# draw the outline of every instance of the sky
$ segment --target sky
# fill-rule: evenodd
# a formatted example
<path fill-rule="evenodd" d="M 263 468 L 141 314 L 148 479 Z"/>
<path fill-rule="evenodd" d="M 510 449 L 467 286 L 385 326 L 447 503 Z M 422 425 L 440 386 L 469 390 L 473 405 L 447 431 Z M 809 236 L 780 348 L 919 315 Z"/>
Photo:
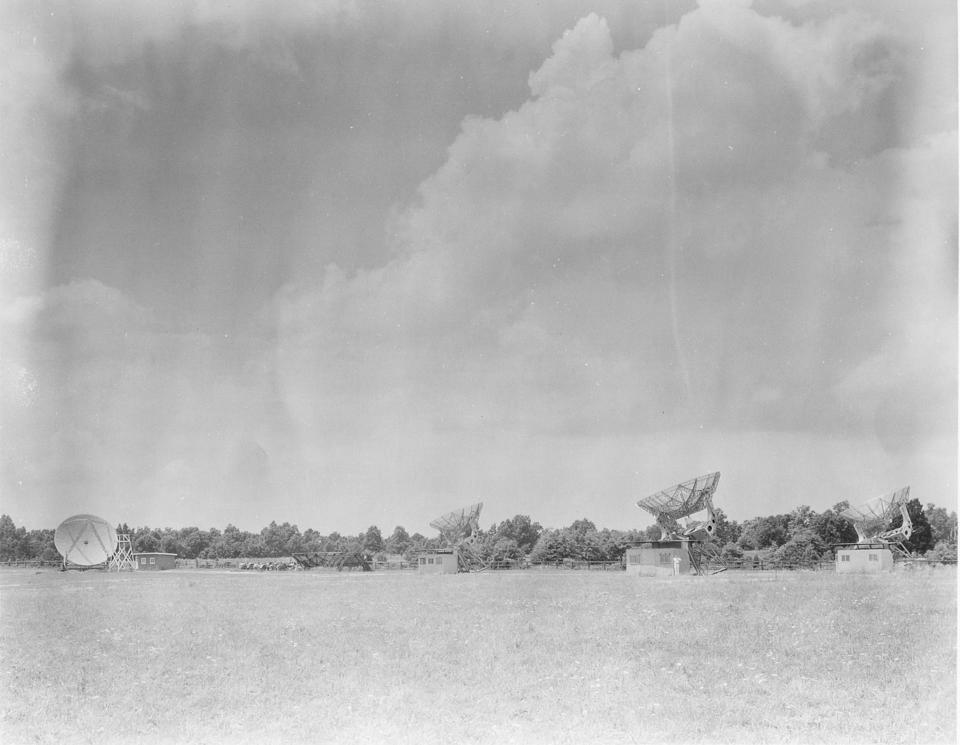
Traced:
<path fill-rule="evenodd" d="M 484 527 L 522 513 L 551 528 L 586 517 L 601 527 L 628 529 L 653 523 L 635 500 L 703 473 L 722 472 L 714 503 L 735 519 L 864 501 L 907 485 L 921 502 L 957 508 L 957 14 L 956 3 L 805 0 L 666 2 L 273 2 L 13 0 L 0 8 L 0 161 L 0 510 L 28 528 L 52 527 L 76 512 L 134 525 L 261 528 L 273 520 L 351 535 L 374 525 L 433 535 L 430 519 L 480 500 Z"/>

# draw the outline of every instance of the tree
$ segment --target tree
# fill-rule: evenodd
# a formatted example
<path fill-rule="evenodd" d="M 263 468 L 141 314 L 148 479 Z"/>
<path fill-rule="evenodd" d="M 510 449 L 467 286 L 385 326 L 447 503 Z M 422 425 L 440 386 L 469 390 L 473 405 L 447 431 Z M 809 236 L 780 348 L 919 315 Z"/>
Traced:
<path fill-rule="evenodd" d="M 532 522 L 529 516 L 519 514 L 508 520 L 502 521 L 496 529 L 498 537 L 511 539 L 515 541 L 520 551 L 525 555 L 530 552 L 539 538 L 543 530 L 542 526 L 536 522 Z"/>
<path fill-rule="evenodd" d="M 772 516 L 754 518 L 745 522 L 739 541 L 743 549 L 750 550 L 780 546 L 787 542 L 789 535 L 788 530 L 790 515 L 776 515 Z"/>
<path fill-rule="evenodd" d="M 301 537 L 298 527 L 287 522 L 279 526 L 274 520 L 268 527 L 263 529 L 260 534 L 264 548 L 264 555 L 270 557 L 288 556 L 301 550 Z"/>
<path fill-rule="evenodd" d="M 826 549 L 818 535 L 811 529 L 798 531 L 786 542 L 773 552 L 771 559 L 774 563 L 793 565 L 807 565 L 817 562 Z"/>
<path fill-rule="evenodd" d="M 934 548 L 927 552 L 926 557 L 933 560 L 950 563 L 957 563 L 957 548 L 956 544 L 952 544 L 945 542 L 937 543 Z"/>
<path fill-rule="evenodd" d="M 816 515 L 811 524 L 811 528 L 819 537 L 825 546 L 829 547 L 844 543 L 855 543 L 857 539 L 856 531 L 851 522 L 840 515 L 841 511 L 847 509 L 847 503 L 840 503 L 834 507 Z"/>
<path fill-rule="evenodd" d="M 311 528 L 309 528 L 303 532 L 301 544 L 303 552 L 311 553 L 314 552 L 320 552 L 323 538 L 317 531 Z"/>
<path fill-rule="evenodd" d="M 501 537 L 497 539 L 490 552 L 489 558 L 495 561 L 515 560 L 521 558 L 523 555 L 516 541 L 512 538 Z"/>
<path fill-rule="evenodd" d="M 173 531 L 165 530 L 159 542 L 159 551 L 166 553 L 171 553 L 179 555 L 184 552 L 177 536 Z"/>
<path fill-rule="evenodd" d="M 7 513 L 0 516 L 0 560 L 11 560 L 23 558 L 24 547 L 23 544 L 26 538 L 26 532 L 24 527 L 17 528 L 11 517 Z"/>
<path fill-rule="evenodd" d="M 738 540 L 742 532 L 742 527 L 735 521 L 730 521 L 726 515 L 722 508 L 715 508 L 715 514 L 716 528 L 714 538 L 721 545 L 734 542 Z"/>
<path fill-rule="evenodd" d="M 244 553 L 244 546 L 248 543 L 245 531 L 241 531 L 234 525 L 228 524 L 224 530 L 218 555 L 219 558 L 236 558 L 242 556 L 251 556 Z"/>
<path fill-rule="evenodd" d="M 584 518 L 573 521 L 567 529 L 572 533 L 581 535 L 593 532 L 594 534 L 596 531 L 596 527 L 594 523 L 588 519 Z"/>
<path fill-rule="evenodd" d="M 907 511 L 913 526 L 911 538 L 903 542 L 908 551 L 922 555 L 934 546 L 931 527 L 923 510 L 922 504 L 915 498 L 906 503 Z M 900 527 L 903 521 L 902 516 L 898 513 L 891 521 L 889 526 L 891 530 Z"/>
<path fill-rule="evenodd" d="M 144 532 L 134 540 L 134 549 L 138 552 L 155 552 L 159 550 L 160 544 L 160 536 L 155 532 Z"/>
<path fill-rule="evenodd" d="M 384 550 L 389 553 L 396 554 L 404 554 L 410 547 L 412 542 L 410 537 L 404 527 L 400 526 L 396 526 L 393 532 L 390 536 L 384 543 Z"/>
<path fill-rule="evenodd" d="M 641 540 L 648 541 L 659 541 L 662 532 L 660 526 L 656 524 L 648 526 L 641 532 Z"/>
<path fill-rule="evenodd" d="M 789 516 L 788 530 L 791 535 L 798 532 L 811 529 L 818 514 L 807 505 L 801 505 L 793 510 Z"/>
<path fill-rule="evenodd" d="M 181 555 L 185 558 L 198 558 L 208 545 L 209 539 L 198 527 L 187 527 L 178 532 L 181 546 Z"/>
<path fill-rule="evenodd" d="M 368 553 L 375 553 L 383 550 L 383 541 L 380 529 L 376 526 L 372 524 L 360 538 L 363 550 Z"/>
<path fill-rule="evenodd" d="M 561 538 L 559 530 L 544 530 L 541 534 L 537 542 L 528 557 L 532 562 L 539 563 L 553 563 L 561 560 L 567 556 L 567 547 Z"/>
<path fill-rule="evenodd" d="M 722 547 L 721 556 L 724 560 L 733 561 L 743 560 L 743 552 L 739 545 L 735 542 L 728 542 Z"/>
<path fill-rule="evenodd" d="M 957 530 L 958 520 L 956 512 L 947 512 L 946 508 L 938 507 L 931 503 L 927 503 L 925 513 L 931 528 L 932 539 L 935 545 L 942 543 L 957 545 Z"/>

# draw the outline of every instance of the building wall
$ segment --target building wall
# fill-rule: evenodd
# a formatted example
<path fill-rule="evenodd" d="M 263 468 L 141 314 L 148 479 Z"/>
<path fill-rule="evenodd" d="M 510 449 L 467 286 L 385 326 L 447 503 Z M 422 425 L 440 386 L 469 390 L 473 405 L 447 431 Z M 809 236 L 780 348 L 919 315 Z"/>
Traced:
<path fill-rule="evenodd" d="M 644 576 L 674 576 L 675 574 L 686 575 L 690 572 L 690 565 L 689 554 L 686 545 L 680 541 L 671 541 L 636 547 L 629 547 L 625 553 L 625 566 L 628 574 Z"/>
<path fill-rule="evenodd" d="M 159 570 L 174 569 L 176 565 L 176 554 L 170 553 L 136 553 L 134 556 L 137 570 Z"/>
<path fill-rule="evenodd" d="M 458 572 L 457 554 L 436 554 L 429 553 L 418 556 L 418 572 L 426 574 L 449 574 Z"/>
<path fill-rule="evenodd" d="M 836 552 L 836 572 L 841 573 L 876 573 L 893 570 L 893 552 L 886 548 L 871 548 L 867 549 L 845 548 L 839 548 Z"/>

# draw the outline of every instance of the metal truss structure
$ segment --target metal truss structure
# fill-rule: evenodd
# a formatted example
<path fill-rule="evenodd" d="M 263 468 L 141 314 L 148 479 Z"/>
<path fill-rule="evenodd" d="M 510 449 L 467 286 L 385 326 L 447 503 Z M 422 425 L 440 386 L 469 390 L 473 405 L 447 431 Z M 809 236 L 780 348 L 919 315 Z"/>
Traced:
<path fill-rule="evenodd" d="M 442 548 L 452 548 L 456 554 L 458 561 L 458 571 L 464 572 L 484 570 L 487 566 L 480 556 L 475 547 L 475 538 L 480 529 L 479 524 L 479 515 L 484 503 L 480 502 L 442 515 L 429 523 L 431 527 L 437 529 L 441 535 Z"/>
<path fill-rule="evenodd" d="M 708 540 L 714 536 L 716 529 L 716 522 L 712 499 L 720 478 L 720 472 L 714 472 L 678 484 L 637 501 L 636 505 L 654 515 L 657 524 L 661 530 L 661 541 L 685 539 Z M 681 525 L 678 521 L 703 510 L 707 510 L 707 519 L 703 521 L 687 521 L 686 525 Z"/>
<path fill-rule="evenodd" d="M 858 536 L 858 544 L 873 543 L 880 543 L 904 557 L 911 555 L 902 542 L 909 540 L 912 534 L 913 526 L 907 508 L 911 488 L 907 486 L 887 494 L 876 497 L 857 507 L 850 507 L 842 512 L 841 516 L 853 523 Z M 901 525 L 896 528 L 889 528 L 891 520 L 899 513 L 902 519 Z"/>
<path fill-rule="evenodd" d="M 318 552 L 304 553 L 295 553 L 291 556 L 297 564 L 304 569 L 308 569 L 317 567 L 334 568 L 341 572 L 344 568 L 351 569 L 358 568 L 365 572 L 373 571 L 370 559 L 363 551 L 354 550 L 352 551 Z"/>
<path fill-rule="evenodd" d="M 109 568 L 118 571 L 125 569 L 133 570 L 137 568 L 133 554 L 131 538 L 129 534 L 117 534 L 117 548 L 110 560 L 109 564 Z"/>
<path fill-rule="evenodd" d="M 697 575 L 710 574 L 715 574 L 726 571 L 727 567 L 719 548 L 716 544 L 710 541 L 688 540 L 687 549 L 691 565 Z"/>

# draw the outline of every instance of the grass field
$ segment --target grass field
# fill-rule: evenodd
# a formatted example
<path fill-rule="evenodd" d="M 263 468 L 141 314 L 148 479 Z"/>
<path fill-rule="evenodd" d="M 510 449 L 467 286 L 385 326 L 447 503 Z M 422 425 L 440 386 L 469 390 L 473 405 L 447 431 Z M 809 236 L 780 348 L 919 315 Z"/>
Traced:
<path fill-rule="evenodd" d="M 0 651 L 2 655 L 0 739 L 4 743 L 539 743 L 722 742 L 953 743 L 956 735 L 956 570 L 940 569 L 872 576 L 840 576 L 827 572 L 725 574 L 703 578 L 649 579 L 612 572 L 535 571 L 423 577 L 413 573 L 256 573 L 185 570 L 117 574 L 19 570 L 0 571 Z"/>

